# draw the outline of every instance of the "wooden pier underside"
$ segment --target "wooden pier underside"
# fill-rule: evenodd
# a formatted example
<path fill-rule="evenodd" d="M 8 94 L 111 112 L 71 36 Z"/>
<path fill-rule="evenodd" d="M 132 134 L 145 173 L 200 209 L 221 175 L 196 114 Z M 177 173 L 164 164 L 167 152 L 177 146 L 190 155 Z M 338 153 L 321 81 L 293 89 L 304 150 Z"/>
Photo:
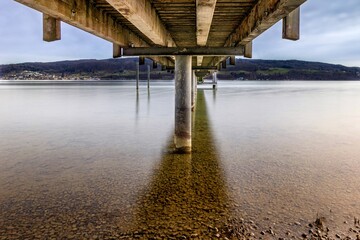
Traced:
<path fill-rule="evenodd" d="M 277 22 L 285 18 L 283 38 L 298 40 L 298 31 L 299 19 L 298 8 L 307 0 L 164 0 L 37 0 L 14 0 L 46 14 L 47 21 L 44 21 L 44 26 L 47 36 L 57 36 L 53 38 L 46 37 L 47 41 L 60 40 L 59 31 L 56 27 L 60 24 L 45 25 L 51 23 L 50 17 L 57 21 L 62 21 L 114 43 L 114 51 L 120 54 L 120 48 L 141 47 L 155 47 L 188 48 L 203 47 L 221 49 L 236 47 L 244 47 L 246 55 L 251 56 L 251 52 L 246 47 L 258 36 Z M 228 49 L 224 52 L 217 52 L 212 56 L 193 56 L 192 66 L 214 67 L 218 65 L 227 57 Z M 150 58 L 163 65 L 174 66 L 174 57 L 152 56 Z M 51 35 L 51 29 L 56 33 Z M 296 10 L 296 15 L 292 12 Z"/>

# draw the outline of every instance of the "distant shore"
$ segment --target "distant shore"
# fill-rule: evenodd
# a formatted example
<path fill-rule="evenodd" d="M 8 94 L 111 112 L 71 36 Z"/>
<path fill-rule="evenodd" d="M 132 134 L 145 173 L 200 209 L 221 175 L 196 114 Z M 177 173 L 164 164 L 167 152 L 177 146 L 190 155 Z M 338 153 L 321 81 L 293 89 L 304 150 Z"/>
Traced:
<path fill-rule="evenodd" d="M 67 61 L 46 63 L 24 63 L 18 64 L 0 65 L 0 79 L 7 80 L 67 80 L 71 81 L 78 80 L 82 81 L 105 80 L 131 80 L 135 78 L 136 74 L 136 66 L 137 58 L 124 58 L 122 59 L 90 60 Z M 229 65 L 224 69 L 219 70 L 217 76 L 219 80 L 313 80 L 360 80 L 360 67 L 348 67 L 340 65 L 292 60 L 254 60 L 236 59 L 236 65 L 233 66 Z M 174 79 L 173 70 L 159 67 L 151 69 L 151 79 L 164 80 L 170 80 Z M 147 79 L 147 65 L 153 66 L 151 60 L 146 60 L 145 65 L 140 66 L 140 79 L 144 80 Z"/>

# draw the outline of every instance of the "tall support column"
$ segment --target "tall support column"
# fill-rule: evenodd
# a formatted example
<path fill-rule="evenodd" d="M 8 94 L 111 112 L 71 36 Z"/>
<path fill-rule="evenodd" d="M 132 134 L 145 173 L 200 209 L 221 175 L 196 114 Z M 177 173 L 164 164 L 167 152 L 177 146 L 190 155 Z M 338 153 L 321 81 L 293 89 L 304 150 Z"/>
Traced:
<path fill-rule="evenodd" d="M 192 56 L 176 56 L 175 59 L 175 133 L 174 140 L 176 151 L 180 153 L 191 153 L 191 95 L 192 61 Z"/>

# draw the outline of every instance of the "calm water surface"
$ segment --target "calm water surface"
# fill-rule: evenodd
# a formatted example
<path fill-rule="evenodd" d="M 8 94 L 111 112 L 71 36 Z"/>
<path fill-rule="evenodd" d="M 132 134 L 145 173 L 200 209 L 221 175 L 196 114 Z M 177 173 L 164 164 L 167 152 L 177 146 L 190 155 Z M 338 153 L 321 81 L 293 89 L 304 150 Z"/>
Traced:
<path fill-rule="evenodd" d="M 194 152 L 190 155 L 175 155 L 170 153 L 174 125 L 174 83 L 153 83 L 149 92 L 144 84 L 137 94 L 133 83 L 100 83 L 96 82 L 76 83 L 18 83 L 0 82 L 0 239 L 41 238 L 151 238 L 197 238 L 226 237 L 225 231 L 235 230 L 241 233 L 242 225 L 248 224 L 254 238 L 300 238 L 308 229 L 307 224 L 322 216 L 333 234 L 356 236 L 356 232 L 349 234 L 349 227 L 355 227 L 352 221 L 360 215 L 360 82 L 220 82 L 218 90 L 199 90 L 193 129 Z M 275 235 L 259 233 L 271 229 Z"/>

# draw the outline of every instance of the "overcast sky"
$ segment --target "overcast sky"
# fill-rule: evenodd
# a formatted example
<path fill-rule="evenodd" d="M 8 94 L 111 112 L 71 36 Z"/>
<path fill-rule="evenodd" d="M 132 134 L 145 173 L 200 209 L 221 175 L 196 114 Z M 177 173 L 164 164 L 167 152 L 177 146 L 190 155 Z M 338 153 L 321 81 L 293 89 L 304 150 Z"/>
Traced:
<path fill-rule="evenodd" d="M 293 59 L 334 63 L 349 66 L 360 66 L 360 0 L 309 0 L 301 7 L 301 39 L 295 42 L 281 39 L 281 23 L 277 24 L 254 40 L 253 51 L 253 57 L 257 59 Z M 0 64 L 41 61 L 41 62 L 90 58 L 95 59 L 112 58 L 112 44 L 66 24 L 62 23 L 62 41 L 47 43 L 42 41 L 42 15 L 36 11 L 19 4 L 12 0 L 0 0 Z"/>

